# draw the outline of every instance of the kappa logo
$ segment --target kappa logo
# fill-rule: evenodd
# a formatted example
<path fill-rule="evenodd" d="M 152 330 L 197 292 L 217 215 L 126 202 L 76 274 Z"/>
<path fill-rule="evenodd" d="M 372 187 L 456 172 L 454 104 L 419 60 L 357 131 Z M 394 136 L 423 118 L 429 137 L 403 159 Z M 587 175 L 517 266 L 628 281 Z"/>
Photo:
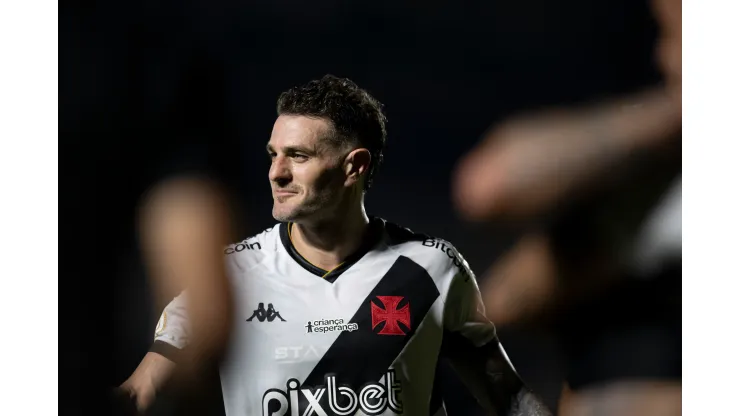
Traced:
<path fill-rule="evenodd" d="M 255 317 L 260 322 L 268 321 L 266 322 L 274 322 L 275 318 L 279 318 L 283 322 L 287 321 L 280 315 L 280 313 L 275 310 L 272 303 L 269 303 L 266 310 L 264 306 L 264 303 L 260 302 L 257 309 L 253 313 L 251 317 L 245 321 L 251 322 Z"/>
<path fill-rule="evenodd" d="M 411 327 L 410 304 L 407 302 L 405 306 L 398 308 L 398 306 L 403 300 L 404 296 L 376 296 L 383 306 L 382 308 L 371 300 L 371 325 L 373 330 L 382 323 L 385 324 L 377 334 L 382 335 L 406 335 L 406 333 L 399 324 L 403 324 L 408 331 Z"/>

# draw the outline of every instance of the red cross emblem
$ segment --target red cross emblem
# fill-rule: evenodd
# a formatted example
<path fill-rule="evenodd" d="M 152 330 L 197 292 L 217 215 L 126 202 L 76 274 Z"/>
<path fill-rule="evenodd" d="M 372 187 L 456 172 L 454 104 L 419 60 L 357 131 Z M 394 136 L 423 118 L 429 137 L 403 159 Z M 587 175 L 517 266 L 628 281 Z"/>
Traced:
<path fill-rule="evenodd" d="M 383 309 L 371 301 L 371 308 L 372 328 L 374 329 L 381 323 L 386 323 L 378 334 L 383 335 L 405 335 L 405 333 L 398 323 L 403 323 L 407 328 L 411 328 L 410 312 L 408 303 L 403 307 L 399 309 L 397 307 L 404 298 L 403 296 L 376 296 L 383 305 Z"/>

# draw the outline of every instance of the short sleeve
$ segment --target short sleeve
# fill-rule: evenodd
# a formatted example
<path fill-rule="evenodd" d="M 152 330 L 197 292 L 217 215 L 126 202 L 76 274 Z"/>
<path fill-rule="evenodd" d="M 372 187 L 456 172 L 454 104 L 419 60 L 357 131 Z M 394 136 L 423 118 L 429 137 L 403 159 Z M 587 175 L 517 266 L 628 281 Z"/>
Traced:
<path fill-rule="evenodd" d="M 465 338 L 475 347 L 479 347 L 496 338 L 496 331 L 494 325 L 487 319 L 479 288 L 473 273 L 466 262 L 459 256 L 459 265 L 453 265 L 450 271 L 453 276 L 448 291 L 445 307 L 445 313 L 444 324 L 446 332 L 457 334 Z"/>
<path fill-rule="evenodd" d="M 188 344 L 189 338 L 189 327 L 186 313 L 185 294 L 183 293 L 171 301 L 165 308 L 161 315 L 156 327 L 154 337 L 154 343 L 163 342 L 178 349 L 182 349 Z"/>

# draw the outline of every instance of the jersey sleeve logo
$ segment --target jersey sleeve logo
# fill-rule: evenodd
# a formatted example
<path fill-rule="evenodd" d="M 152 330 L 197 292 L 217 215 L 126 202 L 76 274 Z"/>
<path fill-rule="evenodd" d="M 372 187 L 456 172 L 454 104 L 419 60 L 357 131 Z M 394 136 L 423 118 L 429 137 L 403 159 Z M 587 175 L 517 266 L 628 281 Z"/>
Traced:
<path fill-rule="evenodd" d="M 399 323 L 404 325 L 407 328 L 411 328 L 410 304 L 408 303 L 399 309 L 398 306 L 403 300 L 404 296 L 376 296 L 383 306 L 382 308 L 371 301 L 371 325 L 374 330 L 381 322 L 385 324 L 377 334 L 382 335 L 406 335 L 406 332 L 400 327 Z"/>
<path fill-rule="evenodd" d="M 155 338 L 161 336 L 166 327 L 167 321 L 167 314 L 165 310 L 161 315 L 155 329 Z"/>
<path fill-rule="evenodd" d="M 236 252 L 240 252 L 246 250 L 261 250 L 262 248 L 260 243 L 258 242 L 249 243 L 248 244 L 246 240 L 232 247 L 228 247 L 224 250 L 224 254 L 228 255 Z"/>
<path fill-rule="evenodd" d="M 472 272 L 467 263 L 451 244 L 442 240 L 431 238 L 423 240 L 422 246 L 434 248 L 446 254 L 448 258 L 450 258 L 455 266 L 463 273 L 465 282 L 469 281 L 472 276 Z"/>

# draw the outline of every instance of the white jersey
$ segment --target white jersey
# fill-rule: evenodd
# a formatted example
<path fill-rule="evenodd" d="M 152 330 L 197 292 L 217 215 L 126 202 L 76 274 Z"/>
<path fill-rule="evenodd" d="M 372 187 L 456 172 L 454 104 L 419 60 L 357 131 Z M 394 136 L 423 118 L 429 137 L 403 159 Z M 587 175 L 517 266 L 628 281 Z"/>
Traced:
<path fill-rule="evenodd" d="M 300 256 L 291 244 L 289 224 L 280 224 L 244 241 L 227 247 L 225 253 L 237 307 L 230 347 L 220 373 L 226 414 L 230 416 L 393 415 L 445 415 L 444 406 L 434 384 L 438 360 L 447 350 L 454 365 L 456 354 L 467 354 L 461 343 L 475 349 L 496 339 L 494 326 L 485 318 L 476 281 L 466 262 L 449 242 L 415 233 L 379 219 L 373 219 L 362 249 L 337 268 L 328 272 L 314 266 Z M 157 329 L 154 341 L 183 349 L 188 343 L 188 329 L 183 294 L 167 305 Z M 473 376 L 468 382 L 476 393 Z"/>

